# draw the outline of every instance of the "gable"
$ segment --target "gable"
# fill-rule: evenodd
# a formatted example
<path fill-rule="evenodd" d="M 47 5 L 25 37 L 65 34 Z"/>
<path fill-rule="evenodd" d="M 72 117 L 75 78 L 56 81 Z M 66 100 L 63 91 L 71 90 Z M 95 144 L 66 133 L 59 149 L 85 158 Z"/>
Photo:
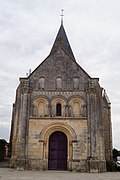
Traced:
<path fill-rule="evenodd" d="M 38 85 L 41 78 L 45 80 L 45 87 L 43 87 L 47 90 L 52 90 L 56 89 L 56 80 L 57 78 L 61 79 L 62 83 L 62 89 L 65 90 L 72 90 L 74 86 L 74 79 L 78 79 L 79 87 L 77 88 L 84 89 L 86 86 L 86 84 L 90 78 L 90 77 L 68 54 L 61 48 L 57 48 L 57 50 L 53 53 L 48 56 L 33 72 L 29 77 L 31 84 L 32 88 L 37 88 Z M 60 83 L 60 80 L 59 81 Z"/>

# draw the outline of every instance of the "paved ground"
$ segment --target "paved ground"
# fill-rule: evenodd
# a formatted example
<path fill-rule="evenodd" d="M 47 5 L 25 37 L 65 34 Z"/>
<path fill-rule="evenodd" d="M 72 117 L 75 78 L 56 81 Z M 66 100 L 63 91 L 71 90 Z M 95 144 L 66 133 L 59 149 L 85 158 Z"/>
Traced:
<path fill-rule="evenodd" d="M 71 172 L 47 171 L 43 172 L 37 171 L 18 171 L 13 169 L 7 168 L 0 168 L 0 180 L 120 180 L 120 172 L 108 173 L 79 173 Z"/>

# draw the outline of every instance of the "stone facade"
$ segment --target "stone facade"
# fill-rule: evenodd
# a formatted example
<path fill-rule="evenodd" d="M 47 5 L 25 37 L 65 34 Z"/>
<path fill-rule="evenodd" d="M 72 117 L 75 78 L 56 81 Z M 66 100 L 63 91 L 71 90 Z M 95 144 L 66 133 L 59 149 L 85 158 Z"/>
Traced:
<path fill-rule="evenodd" d="M 98 78 L 91 78 L 80 66 L 75 59 L 68 41 L 63 25 L 61 26 L 50 54 L 27 78 L 20 78 L 20 83 L 16 92 L 16 100 L 13 106 L 12 124 L 11 133 L 11 167 L 22 169 L 46 170 L 51 168 L 57 170 L 57 164 L 50 165 L 50 137 L 55 132 L 61 132 L 67 137 L 67 154 L 66 156 L 67 166 L 66 170 L 84 172 L 106 172 L 106 160 L 111 158 L 111 147 L 112 149 L 111 132 L 110 105 L 101 87 L 100 87 Z M 58 162 L 60 158 L 53 160 L 54 162 Z M 54 148 L 54 157 L 56 152 Z M 60 170 L 62 170 L 62 166 L 60 166 Z M 63 153 L 61 149 L 60 153 Z M 107 154 L 108 150 L 110 154 Z"/>

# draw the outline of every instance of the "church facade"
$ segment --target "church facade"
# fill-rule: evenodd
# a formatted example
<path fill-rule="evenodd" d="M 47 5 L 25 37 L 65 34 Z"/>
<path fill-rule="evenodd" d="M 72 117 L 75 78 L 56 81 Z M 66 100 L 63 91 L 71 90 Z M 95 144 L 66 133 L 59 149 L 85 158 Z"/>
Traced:
<path fill-rule="evenodd" d="M 11 161 L 10 163 L 11 167 L 22 169 L 47 170 L 64 170 L 84 172 L 106 172 L 106 160 L 110 160 L 112 157 L 112 141 L 110 107 L 110 103 L 106 93 L 101 87 L 99 83 L 99 78 L 91 78 L 81 67 L 76 61 L 69 43 L 63 24 L 61 25 L 51 51 L 49 55 L 28 77 L 20 78 L 20 83 L 16 91 L 16 99 L 13 108 L 11 132 Z"/>

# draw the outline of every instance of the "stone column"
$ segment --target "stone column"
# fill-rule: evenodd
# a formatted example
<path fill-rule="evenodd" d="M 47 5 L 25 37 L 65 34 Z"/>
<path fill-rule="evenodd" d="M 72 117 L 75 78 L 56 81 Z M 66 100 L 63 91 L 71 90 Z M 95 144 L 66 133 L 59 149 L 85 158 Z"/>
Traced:
<path fill-rule="evenodd" d="M 26 153 L 27 141 L 28 133 L 27 135 L 28 131 L 28 121 L 29 111 L 28 107 L 29 97 L 29 81 L 26 79 L 19 79 L 21 80 L 20 85 L 20 104 L 19 115 L 20 113 L 19 118 L 19 139 L 18 141 L 19 145 L 18 143 L 19 149 L 19 153 L 17 161 L 17 165 L 20 169 L 21 168 L 25 169 L 26 163 L 26 158 L 27 154 Z"/>
<path fill-rule="evenodd" d="M 89 157 L 91 158 L 95 158 L 96 156 L 96 118 L 97 120 L 96 113 L 96 93 L 94 85 L 94 82 L 90 82 L 92 83 L 89 83 L 89 88 L 87 90 L 87 100 L 88 108 L 87 106 L 88 114 L 88 124 L 89 140 L 90 144 L 89 145 Z"/>

